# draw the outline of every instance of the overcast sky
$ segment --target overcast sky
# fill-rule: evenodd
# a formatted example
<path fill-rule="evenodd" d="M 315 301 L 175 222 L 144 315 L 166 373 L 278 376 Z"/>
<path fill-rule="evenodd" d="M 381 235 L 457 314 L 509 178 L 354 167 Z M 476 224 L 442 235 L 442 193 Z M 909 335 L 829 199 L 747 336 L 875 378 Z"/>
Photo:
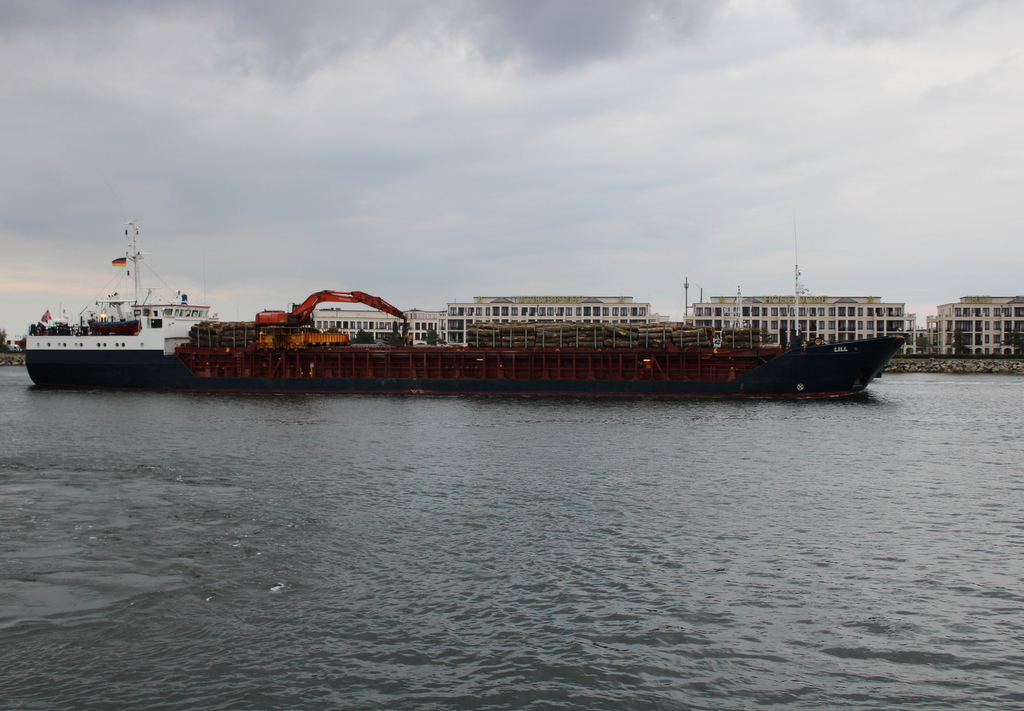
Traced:
<path fill-rule="evenodd" d="M 872 295 L 906 303 L 922 324 L 937 304 L 976 294 L 1024 294 L 1024 2 L 943 0 L 521 1 L 130 2 L 126 0 L 10 1 L 0 2 L 0 327 L 19 335 L 47 309 L 79 313 L 119 271 L 109 261 L 124 253 L 123 221 L 137 218 L 149 264 L 164 282 L 214 306 L 225 319 L 251 319 L 256 310 L 284 307 L 320 289 L 363 290 L 403 308 L 435 309 L 479 295 L 631 295 L 674 319 L 682 316 L 684 277 L 690 277 L 690 304 L 701 294 L 792 294 L 795 226 L 804 284 L 817 295 Z"/>

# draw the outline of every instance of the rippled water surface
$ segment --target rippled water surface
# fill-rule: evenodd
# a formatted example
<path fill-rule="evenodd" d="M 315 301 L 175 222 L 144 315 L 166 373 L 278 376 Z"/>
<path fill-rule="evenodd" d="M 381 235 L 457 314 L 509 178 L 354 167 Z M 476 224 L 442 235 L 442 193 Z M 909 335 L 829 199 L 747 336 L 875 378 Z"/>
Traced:
<path fill-rule="evenodd" d="M 1024 377 L 887 375 L 862 399 L 820 402 L 615 400 L 321 395 L 253 396 L 35 390 L 21 367 L 0 370 L 0 708 L 154 709 L 1003 709 L 1024 707 Z"/>

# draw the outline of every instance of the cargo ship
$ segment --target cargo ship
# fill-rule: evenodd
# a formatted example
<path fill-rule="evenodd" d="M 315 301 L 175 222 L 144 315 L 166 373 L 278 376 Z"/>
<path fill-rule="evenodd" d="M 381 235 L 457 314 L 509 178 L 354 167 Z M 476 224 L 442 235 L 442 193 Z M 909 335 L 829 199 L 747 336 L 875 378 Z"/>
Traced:
<path fill-rule="evenodd" d="M 619 324 L 542 323 L 476 323 L 468 343 L 455 346 L 411 346 L 406 334 L 397 334 L 393 345 L 360 346 L 349 342 L 347 333 L 325 332 L 312 326 L 313 309 L 322 302 L 364 303 L 404 321 L 405 314 L 387 302 L 363 292 L 319 291 L 288 311 L 261 311 L 252 322 L 226 325 L 215 321 L 208 305 L 193 305 L 179 292 L 172 299 L 154 300 L 139 290 L 138 225 L 129 222 L 127 256 L 114 261 L 135 276 L 135 294 L 130 298 L 114 294 L 101 301 L 75 325 L 34 325 L 26 338 L 26 367 L 36 386 L 176 391 L 389 393 L 504 395 L 813 398 L 849 396 L 864 390 L 903 345 L 903 335 L 824 343 L 794 338 L 787 347 L 762 343 L 759 332 L 740 328 L 716 332 L 679 323 L 646 325 L 643 334 Z"/>

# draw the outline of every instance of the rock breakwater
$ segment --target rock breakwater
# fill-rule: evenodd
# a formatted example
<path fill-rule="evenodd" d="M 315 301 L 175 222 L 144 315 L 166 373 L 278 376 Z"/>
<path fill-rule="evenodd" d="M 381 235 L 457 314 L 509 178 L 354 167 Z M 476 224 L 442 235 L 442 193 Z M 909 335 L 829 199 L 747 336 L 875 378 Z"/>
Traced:
<path fill-rule="evenodd" d="M 885 369 L 886 373 L 927 373 L 950 374 L 992 373 L 1024 375 L 1024 361 L 1020 360 L 947 359 L 893 359 Z"/>
<path fill-rule="evenodd" d="M 13 365 L 24 365 L 25 361 L 25 353 L 0 353 L 0 366 Z"/>

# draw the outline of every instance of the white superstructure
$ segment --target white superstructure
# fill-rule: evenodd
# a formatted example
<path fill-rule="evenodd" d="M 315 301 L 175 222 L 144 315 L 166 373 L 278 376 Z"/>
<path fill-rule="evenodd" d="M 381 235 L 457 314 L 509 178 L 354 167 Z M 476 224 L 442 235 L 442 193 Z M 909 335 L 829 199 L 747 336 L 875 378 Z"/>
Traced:
<path fill-rule="evenodd" d="M 139 270 L 145 255 L 138 250 L 139 226 L 134 222 L 127 222 L 126 234 L 128 242 L 125 259 L 114 260 L 115 264 L 122 264 L 126 270 L 125 279 L 133 285 L 134 292 L 131 296 L 113 293 L 81 311 L 75 324 L 63 314 L 54 320 L 31 327 L 26 339 L 26 350 L 79 350 L 83 351 L 112 350 L 160 350 L 166 354 L 172 354 L 177 345 L 187 343 L 192 326 L 211 317 L 209 306 L 189 304 L 187 295 L 177 292 L 170 298 L 162 297 L 153 290 L 141 288 Z"/>

